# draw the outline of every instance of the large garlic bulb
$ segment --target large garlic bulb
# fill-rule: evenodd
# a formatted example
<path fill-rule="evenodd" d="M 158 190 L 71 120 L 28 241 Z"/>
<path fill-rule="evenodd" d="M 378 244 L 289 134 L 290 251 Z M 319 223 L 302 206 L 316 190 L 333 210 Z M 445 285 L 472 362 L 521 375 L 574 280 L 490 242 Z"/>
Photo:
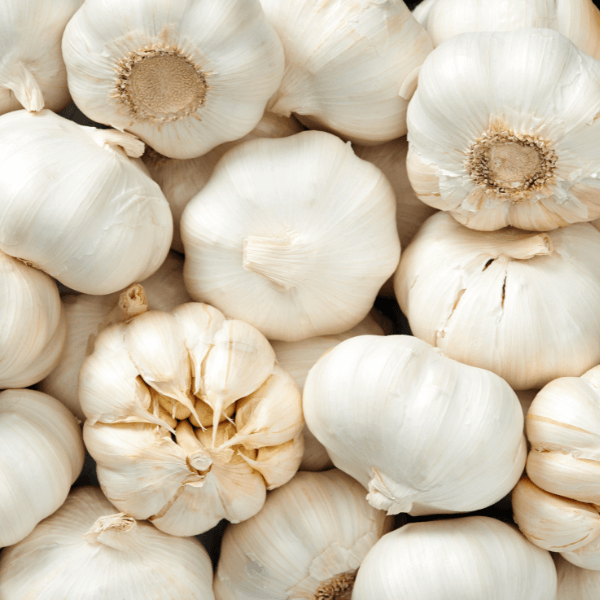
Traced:
<path fill-rule="evenodd" d="M 525 29 L 512 32 L 463 33 L 445 42 L 430 54 L 419 73 L 419 85 L 408 110 L 409 150 L 407 164 L 409 177 L 418 197 L 432 206 L 451 213 L 458 220 L 472 229 L 496 230 L 510 225 L 528 230 L 548 230 L 598 218 L 600 214 L 600 150 L 597 140 L 600 130 L 600 97 L 597 92 L 600 82 L 600 63 L 583 52 L 565 37 L 550 29 Z"/>
<path fill-rule="evenodd" d="M 212 566 L 207 552 L 196 539 L 175 537 L 160 532 L 148 522 L 138 521 L 123 513 L 115 514 L 115 510 L 97 487 L 82 487 L 74 490 L 57 512 L 38 525 L 28 537 L 18 544 L 3 551 L 0 560 L 0 596 L 4 600 L 24 600 L 29 597 L 38 600 L 183 600 L 212 600 Z"/>
<path fill-rule="evenodd" d="M 364 499 L 364 491 L 358 483 L 340 471 L 336 469 L 323 473 L 298 473 L 289 483 L 270 494 L 262 511 L 252 519 L 236 525 L 229 525 L 225 531 L 215 582 L 215 595 L 218 600 L 254 600 L 260 598 L 279 600 L 319 598 L 335 600 L 350 597 L 357 570 L 366 554 L 382 535 L 391 530 L 393 520 L 370 506 Z"/>
<path fill-rule="evenodd" d="M 139 519 L 149 519 L 161 530 L 174 535 L 195 535 L 208 530 L 224 517 L 233 522 L 245 520 L 258 512 L 264 503 L 267 491 L 286 483 L 298 469 L 304 449 L 302 434 L 303 421 L 300 392 L 292 377 L 276 364 L 274 351 L 264 336 L 253 327 L 241 321 L 227 319 L 216 309 L 205 304 L 187 303 L 176 307 L 172 312 L 146 311 L 128 322 L 112 325 L 98 335 L 94 350 L 81 367 L 79 378 L 79 399 L 85 415 L 84 439 L 89 452 L 96 461 L 99 482 L 110 501 L 118 508 Z"/>
<path fill-rule="evenodd" d="M 182 216 L 181 231 L 186 257 L 184 271 L 186 285 L 193 299 L 209 302 L 231 317 L 242 319 L 256 327 L 270 339 L 290 341 L 343 332 L 358 324 L 370 310 L 380 287 L 396 268 L 400 249 L 395 223 L 395 202 L 393 190 L 384 175 L 373 165 L 356 157 L 350 146 L 331 134 L 315 131 L 306 131 L 286 138 L 252 140 L 236 146 L 222 158 L 209 182 L 187 205 Z"/>
<path fill-rule="evenodd" d="M 72 289 L 90 294 L 109 294 L 147 277 L 157 270 L 167 254 L 172 236 L 172 219 L 168 204 L 158 186 L 148 175 L 140 161 L 134 161 L 128 156 L 141 156 L 145 145 L 129 134 L 80 126 L 47 110 L 32 114 L 18 110 L 0 117 L 0 249 L 39 268 Z"/>
<path fill-rule="evenodd" d="M 440 212 L 429 218 L 403 254 L 394 282 L 397 299 L 414 335 L 439 348 L 444 354 L 461 362 L 491 370 L 507 380 L 514 389 L 540 388 L 553 379 L 564 376 L 578 376 L 600 362 L 600 313 L 597 308 L 600 291 L 600 233 L 590 223 L 581 223 L 544 233 L 526 232 L 511 228 L 495 232 L 478 232 L 462 226 L 446 213 Z"/>
<path fill-rule="evenodd" d="M 258 0 L 108 0 L 87 0 L 66 27 L 63 42 L 63 52 L 68 74 L 69 89 L 77 106 L 94 121 L 134 133 L 162 155 L 182 159 L 200 156 L 219 144 L 239 138 L 250 132 L 260 119 L 270 96 L 276 91 L 283 73 L 284 61 L 281 43 L 266 19 Z"/>
<path fill-rule="evenodd" d="M 2 461 L 0 468 L 0 547 L 15 544 L 27 536 L 39 522 L 54 512 L 63 504 L 71 486 L 81 471 L 84 459 L 84 449 L 80 428 L 74 416 L 59 402 L 46 394 L 28 389 L 6 390 L 0 393 L 0 454 Z"/>
<path fill-rule="evenodd" d="M 310 371 L 303 391 L 303 410 L 308 427 L 327 450 L 335 465 L 358 480 L 368 491 L 367 499 L 371 505 L 392 514 L 403 512 L 413 515 L 473 511 L 489 506 L 507 494 L 517 482 L 523 470 L 526 452 L 522 409 L 515 394 L 504 380 L 490 372 L 461 364 L 444 356 L 425 342 L 411 336 L 395 335 L 391 336 L 360 336 L 344 341 L 324 355 Z"/>
<path fill-rule="evenodd" d="M 556 567 L 558 582 L 558 593 L 557 600 L 597 600 L 600 595 L 600 572 L 581 568 L 576 566 L 559 556 L 556 559 Z"/>
<path fill-rule="evenodd" d="M 382 537 L 369 552 L 363 561 L 356 580 L 351 600 L 556 600 L 557 578 L 555 567 L 550 554 L 529 543 L 515 528 L 495 519 L 480 516 L 408 524 Z M 570 600 L 583 600 L 574 595 Z"/>

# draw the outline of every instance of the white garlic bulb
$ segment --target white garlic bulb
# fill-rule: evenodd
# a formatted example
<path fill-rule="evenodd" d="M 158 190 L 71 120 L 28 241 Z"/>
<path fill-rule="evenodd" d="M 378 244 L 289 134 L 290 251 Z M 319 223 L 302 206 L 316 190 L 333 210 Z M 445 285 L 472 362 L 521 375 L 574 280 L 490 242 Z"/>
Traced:
<path fill-rule="evenodd" d="M 350 146 L 331 134 L 315 131 L 306 131 L 286 138 L 252 140 L 236 146 L 222 158 L 209 182 L 187 205 L 181 218 L 181 233 L 185 249 L 184 279 L 193 299 L 209 302 L 231 317 L 242 319 L 256 327 L 270 339 L 294 341 L 316 336 L 341 333 L 358 324 L 369 313 L 379 289 L 396 267 L 400 252 L 400 246 L 394 220 L 395 202 L 393 190 L 384 175 L 373 165 L 356 157 Z"/>
<path fill-rule="evenodd" d="M 414 515 L 473 511 L 489 506 L 507 494 L 517 482 L 523 470 L 526 452 L 522 409 L 516 396 L 505 381 L 491 372 L 464 365 L 448 358 L 424 342 L 411 336 L 394 335 L 390 336 L 360 336 L 344 341 L 324 355 L 310 371 L 303 391 L 303 408 L 307 426 L 327 450 L 335 466 L 354 477 L 368 489 L 367 499 L 372 506 L 392 514 L 404 512 Z"/>
<path fill-rule="evenodd" d="M 408 174 L 418 197 L 432 206 L 449 212 L 464 225 L 479 230 L 496 230 L 510 225 L 527 230 L 548 230 L 598 218 L 600 214 L 600 153 L 598 146 L 600 100 L 597 91 L 600 81 L 600 63 L 580 50 L 563 35 L 548 29 L 525 29 L 512 32 L 463 33 L 447 40 L 430 54 L 419 73 L 419 85 L 408 110 L 409 150 L 407 161 Z"/>
<path fill-rule="evenodd" d="M 391 530 L 394 521 L 370 506 L 364 499 L 364 491 L 359 483 L 335 468 L 324 473 L 299 473 L 287 484 L 269 495 L 264 507 L 258 515 L 243 523 L 228 526 L 224 534 L 220 558 L 215 579 L 215 595 L 218 600 L 247 600 L 259 598 L 274 600 L 288 600 L 304 598 L 349 599 L 357 570 L 366 554 L 382 535 Z"/>
<path fill-rule="evenodd" d="M 15 111 L 0 117 L 0 249 L 37 267 L 72 289 L 91 294 L 109 294 L 147 277 L 157 270 L 167 254 L 172 236 L 172 219 L 168 204 L 158 186 L 148 175 L 140 161 L 134 161 L 128 156 L 141 156 L 145 145 L 132 135 L 112 130 L 102 130 L 78 125 L 44 109 L 38 113 Z"/>
<path fill-rule="evenodd" d="M 590 223 L 581 223 L 544 233 L 527 232 L 509 228 L 494 232 L 478 232 L 460 225 L 449 214 L 441 212 L 429 218 L 403 254 L 394 282 L 397 299 L 414 335 L 439 348 L 444 354 L 461 362 L 490 370 L 501 376 L 516 390 L 540 388 L 553 379 L 564 376 L 578 376 L 600 362 L 600 313 L 597 309 L 597 300 L 600 296 L 600 234 Z"/>
<path fill-rule="evenodd" d="M 82 469 L 84 458 L 84 448 L 80 428 L 75 418 L 63 405 L 53 398 L 40 392 L 26 389 L 0 391 L 0 453 L 2 460 L 0 475 L 2 482 L 0 493 L 0 547 L 15 544 L 27 536 L 39 522 L 58 509 L 66 498 L 70 488 Z"/>
<path fill-rule="evenodd" d="M 71 95 L 82 112 L 95 121 L 134 133 L 158 152 L 169 157 L 184 159 L 202 155 L 221 143 L 237 139 L 250 132 L 260 119 L 270 96 L 276 91 L 283 73 L 284 61 L 281 43 L 266 19 L 258 0 L 137 0 L 87 0 L 66 27 L 63 42 L 63 52 Z"/>
<path fill-rule="evenodd" d="M 67 75 L 61 51 L 61 41 L 64 29 L 69 20 L 82 4 L 84 0 L 61 0 L 57 2 L 48 2 L 44 0 L 0 0 L 0 11 L 2 15 L 0 42 L 0 114 L 24 108 L 30 111 L 38 111 L 45 107 L 57 112 L 63 110 L 71 101 L 67 85 Z"/>
<path fill-rule="evenodd" d="M 558 581 L 558 593 L 557 600 L 597 600 L 600 595 L 600 572 L 581 568 L 576 566 L 559 556 L 557 556 L 555 561 Z"/>
<path fill-rule="evenodd" d="M 115 510 L 97 487 L 81 487 L 74 490 L 57 512 L 38 525 L 28 537 L 18 544 L 3 551 L 0 560 L 0 596 L 5 600 L 23 600 L 30 598 L 41 600 L 115 600 L 119 599 L 136 600 L 213 600 L 212 583 L 212 566 L 207 552 L 196 539 L 170 536 L 159 531 L 148 522 L 138 521 L 123 513 L 115 514 Z"/>
<path fill-rule="evenodd" d="M 360 567 L 351 600 L 556 600 L 557 578 L 555 567 L 550 554 L 529 543 L 514 527 L 489 517 L 476 516 L 430 522 L 411 523 L 383 536 L 368 553 Z"/>

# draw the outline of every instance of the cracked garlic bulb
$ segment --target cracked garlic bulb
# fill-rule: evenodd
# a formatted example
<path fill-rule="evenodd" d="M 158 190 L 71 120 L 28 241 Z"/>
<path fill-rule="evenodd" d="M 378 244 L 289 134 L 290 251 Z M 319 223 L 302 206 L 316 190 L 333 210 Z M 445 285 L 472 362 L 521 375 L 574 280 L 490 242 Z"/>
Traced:
<path fill-rule="evenodd" d="M 87 0 L 67 25 L 63 40 L 63 52 L 71 95 L 81 111 L 94 121 L 132 132 L 158 152 L 169 157 L 184 159 L 200 156 L 220 144 L 240 138 L 250 132 L 260 120 L 268 100 L 280 83 L 284 66 L 283 51 L 278 37 L 267 21 L 258 0 L 168 0 Z"/>
<path fill-rule="evenodd" d="M 224 518 L 234 523 L 247 519 L 259 511 L 264 503 L 267 491 L 286 483 L 298 471 L 304 448 L 302 434 L 303 421 L 300 392 L 292 377 L 276 364 L 274 351 L 264 336 L 253 327 L 239 320 L 228 320 L 216 308 L 200 303 L 185 303 L 168 312 L 150 310 L 133 317 L 129 322 L 112 325 L 99 334 L 92 353 L 80 368 L 78 393 L 81 407 L 87 418 L 84 428 L 84 439 L 89 452 L 96 461 L 98 478 L 103 491 L 114 505 L 137 519 L 148 519 L 161 530 L 174 535 L 194 535 L 207 531 Z"/>
<path fill-rule="evenodd" d="M 511 226 L 527 230 L 548 230 L 598 218 L 600 214 L 600 151 L 597 140 L 600 130 L 600 97 L 597 92 L 600 82 L 600 63 L 583 52 L 565 37 L 550 29 L 524 29 L 512 32 L 463 33 L 444 42 L 426 60 L 419 74 L 419 85 L 408 110 L 409 150 L 407 161 L 408 174 L 417 195 L 423 202 L 452 214 L 454 218 L 470 228 L 489 231 Z"/>
<path fill-rule="evenodd" d="M 587 222 L 544 233 L 528 232 L 510 228 L 494 232 L 479 232 L 462 226 L 447 213 L 441 212 L 429 217 L 404 253 L 394 280 L 396 296 L 414 335 L 437 347 L 446 355 L 461 362 L 493 371 L 502 377 L 516 390 L 540 388 L 556 377 L 580 375 L 600 362 L 600 313 L 597 309 L 597 300 L 600 296 L 600 232 Z"/>
<path fill-rule="evenodd" d="M 380 336 L 362 335 L 342 342 L 323 356 L 309 372 L 303 392 L 303 408 L 307 426 L 324 446 L 336 466 L 356 479 L 368 490 L 367 499 L 371 505 L 390 514 L 406 513 L 417 515 L 475 511 L 489 506 L 507 494 L 517 482 L 523 470 L 526 452 L 522 409 L 516 395 L 506 382 L 493 373 L 456 362 L 417 338 L 402 335 Z"/>

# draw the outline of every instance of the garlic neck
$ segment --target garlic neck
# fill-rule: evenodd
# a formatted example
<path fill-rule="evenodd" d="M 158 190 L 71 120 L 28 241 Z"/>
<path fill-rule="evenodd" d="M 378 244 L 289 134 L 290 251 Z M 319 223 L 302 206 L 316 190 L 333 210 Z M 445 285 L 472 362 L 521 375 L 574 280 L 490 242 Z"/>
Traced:
<path fill-rule="evenodd" d="M 44 106 L 44 101 L 42 93 L 36 80 L 33 75 L 21 61 L 8 61 L 0 67 L 0 86 L 9 89 L 14 95 L 20 104 L 29 112 L 36 112 L 42 110 Z"/>
<path fill-rule="evenodd" d="M 104 147 L 125 155 L 132 158 L 137 158 L 143 156 L 145 149 L 145 144 L 133 134 L 112 129 L 98 129 L 94 127 L 81 126 L 87 133 L 100 147 Z"/>
<path fill-rule="evenodd" d="M 113 515 L 104 516 L 97 519 L 89 531 L 83 536 L 86 541 L 91 544 L 98 543 L 117 550 L 126 551 L 135 548 L 135 535 L 137 527 L 136 520 L 122 513 Z"/>
<path fill-rule="evenodd" d="M 358 570 L 353 570 L 345 573 L 341 573 L 331 578 L 320 583 L 320 586 L 310 600 L 351 600 L 354 584 Z"/>
<path fill-rule="evenodd" d="M 496 237 L 492 246 L 486 249 L 486 253 L 492 255 L 495 259 L 504 256 L 510 259 L 519 260 L 527 260 L 539 256 L 546 256 L 552 254 L 553 250 L 552 242 L 549 236 L 545 233 L 535 234 L 518 232 L 517 230 L 509 230 L 503 239 L 502 234 Z"/>
<path fill-rule="evenodd" d="M 119 315 L 119 321 L 123 322 L 128 321 L 134 317 L 148 311 L 148 300 L 144 289 L 141 284 L 134 284 L 130 286 L 120 295 L 118 303 Z"/>

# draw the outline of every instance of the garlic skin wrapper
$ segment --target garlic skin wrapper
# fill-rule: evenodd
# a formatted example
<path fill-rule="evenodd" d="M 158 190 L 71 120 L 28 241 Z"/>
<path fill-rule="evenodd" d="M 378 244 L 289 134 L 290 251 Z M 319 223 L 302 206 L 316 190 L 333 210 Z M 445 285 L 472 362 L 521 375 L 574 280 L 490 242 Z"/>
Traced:
<path fill-rule="evenodd" d="M 169 311 L 181 304 L 191 301 L 183 282 L 183 259 L 170 252 L 165 261 L 155 273 L 143 282 L 143 293 L 139 292 L 140 286 L 136 284 L 123 291 L 103 296 L 96 296 L 84 294 L 77 295 L 71 294 L 62 298 L 67 326 L 66 343 L 56 366 L 45 379 L 39 382 L 38 389 L 55 397 L 68 407 L 70 411 L 83 421 L 85 416 L 80 406 L 77 391 L 79 369 L 85 360 L 93 351 L 95 341 L 99 333 L 111 324 L 130 319 L 137 313 L 150 308 L 156 310 Z"/>
<path fill-rule="evenodd" d="M 284 65 L 283 49 L 277 35 L 266 19 L 258 0 L 138 0 L 87 0 L 66 27 L 63 42 L 63 55 L 67 67 L 69 88 L 76 105 L 94 121 L 132 132 L 158 152 L 169 157 L 184 159 L 200 156 L 220 144 L 240 138 L 250 132 L 260 119 L 267 103 L 281 81 Z"/>
<path fill-rule="evenodd" d="M 141 156 L 145 145 L 129 134 L 80 126 L 47 110 L 37 113 L 15 111 L 0 117 L 0 249 L 44 271 L 71 289 L 90 294 L 107 294 L 120 290 L 135 281 L 143 280 L 157 270 L 167 256 L 172 236 L 172 219 L 167 201 L 156 183 L 151 180 L 140 161 L 134 161 L 128 156 Z"/>
<path fill-rule="evenodd" d="M 0 547 L 15 544 L 27 536 L 40 521 L 54 512 L 63 504 L 71 486 L 77 478 L 82 469 L 85 452 L 80 428 L 74 416 L 54 398 L 40 392 L 26 389 L 0 391 L 0 454 L 2 461 L 0 472 L 2 483 L 0 490 Z"/>
<path fill-rule="evenodd" d="M 17 545 L 3 551 L 0 560 L 0 596 L 5 600 L 24 600 L 28 598 L 45 600 L 104 600 L 122 598 L 129 600 L 214 600 L 212 588 L 212 566 L 207 552 L 195 538 L 182 538 L 170 536 L 159 531 L 148 522 L 138 521 L 123 513 L 115 514 L 115 510 L 97 487 L 86 486 L 74 489 L 60 509 L 37 526 L 29 536 Z"/>
<path fill-rule="evenodd" d="M 550 381 L 563 376 L 578 376 L 600 362 L 600 314 L 597 309 L 597 300 L 600 295 L 600 233 L 589 223 L 581 223 L 546 233 L 527 232 L 509 228 L 495 232 L 478 232 L 462 226 L 446 213 L 440 212 L 429 218 L 404 253 L 394 279 L 394 287 L 401 310 L 407 317 L 414 335 L 437 347 L 446 355 L 463 363 L 491 370 L 501 376 L 516 390 L 542 387 Z"/>
<path fill-rule="evenodd" d="M 559 556 L 555 560 L 558 582 L 558 593 L 557 600 L 597 600 L 600 594 L 600 572 L 587 569 L 583 569 L 576 566 Z"/>
<path fill-rule="evenodd" d="M 184 250 L 179 231 L 182 212 L 187 204 L 206 184 L 210 178 L 216 165 L 227 150 L 244 141 L 265 137 L 270 138 L 286 137 L 304 130 L 294 118 L 281 117 L 272 113 L 265 113 L 262 119 L 250 133 L 236 141 L 222 144 L 200 157 L 185 160 L 171 159 L 160 154 L 147 147 L 142 159 L 154 181 L 158 183 L 169 203 L 173 215 L 174 231 L 171 248 L 183 254 Z"/>
<path fill-rule="evenodd" d="M 45 107 L 57 112 L 63 110 L 71 101 L 67 85 L 67 75 L 61 51 L 61 41 L 64 29 L 69 20 L 82 4 L 84 0 L 61 0 L 53 2 L 42 0 L 0 0 L 0 11 L 2 18 L 2 31 L 0 38 L 0 115 L 24 108 L 30 112 L 38 111 Z"/>
<path fill-rule="evenodd" d="M 445 42 L 429 55 L 419 74 L 419 85 L 408 110 L 409 150 L 407 161 L 408 174 L 418 197 L 431 206 L 451 213 L 454 218 L 470 228 L 489 231 L 512 225 L 521 229 L 544 231 L 598 218 L 600 214 L 600 150 L 597 141 L 600 130 L 600 98 L 596 92 L 600 83 L 600 63 L 580 50 L 565 37 L 550 29 L 525 29 L 512 32 L 463 33 Z"/>
<path fill-rule="evenodd" d="M 226 527 L 215 582 L 215 596 L 217 600 L 253 600 L 257 598 L 268 598 L 272 600 L 289 600 L 319 598 L 330 599 L 350 598 L 356 572 L 366 554 L 382 535 L 391 530 L 394 520 L 373 508 L 365 501 L 363 488 L 345 473 L 335 469 L 324 473 L 298 473 L 289 483 L 270 494 L 261 512 L 250 520 Z"/>
<path fill-rule="evenodd" d="M 327 450 L 335 466 L 357 479 L 368 491 L 367 499 L 371 505 L 390 514 L 406 513 L 417 515 L 475 511 L 489 506 L 509 492 L 519 479 L 525 463 L 526 452 L 522 410 L 516 395 L 506 382 L 491 372 L 461 364 L 444 356 L 425 342 L 411 336 L 393 335 L 389 336 L 360 336 L 344 341 L 324 355 L 310 371 L 303 391 L 303 408 L 307 426 Z"/>
<path fill-rule="evenodd" d="M 500 521 L 485 516 L 475 516 L 430 522 L 410 523 L 382 537 L 369 552 L 363 562 L 356 578 L 352 600 L 494 600 L 556 600 L 557 586 L 556 570 L 550 554 L 529 543 L 515 528 Z"/>
<path fill-rule="evenodd" d="M 181 234 L 185 250 L 184 280 L 192 298 L 211 303 L 230 317 L 241 319 L 254 326 L 271 340 L 295 341 L 315 336 L 341 333 L 357 325 L 369 312 L 380 287 L 396 268 L 401 251 L 394 220 L 395 202 L 393 190 L 384 175 L 373 165 L 356 157 L 350 146 L 331 134 L 315 131 L 306 131 L 286 138 L 252 140 L 236 146 L 221 159 L 208 183 L 187 205 L 181 218 Z"/>
<path fill-rule="evenodd" d="M 328 130 L 358 144 L 378 144 L 406 134 L 406 110 L 416 84 L 418 69 L 433 47 L 430 38 L 413 17 L 402 0 L 360 0 L 350 3 L 337 0 L 261 0 L 265 13 L 283 42 L 285 56 L 285 71 L 281 85 L 269 103 L 268 110 L 286 116 L 294 113 L 307 127 Z"/>
<path fill-rule="evenodd" d="M 171 313 L 151 310 L 134 317 L 129 323 L 111 325 L 99 334 L 93 351 L 80 369 L 78 390 L 81 407 L 85 414 L 84 438 L 88 451 L 96 461 L 98 478 L 103 491 L 116 507 L 137 519 L 150 519 L 160 530 L 173 535 L 195 535 L 207 531 L 224 518 L 234 523 L 250 518 L 263 507 L 267 489 L 273 489 L 290 480 L 299 467 L 304 449 L 302 434 L 303 421 L 300 391 L 291 376 L 276 364 L 274 351 L 264 336 L 253 327 L 241 321 L 225 319 L 222 313 L 207 304 L 188 303 L 177 306 Z"/>

